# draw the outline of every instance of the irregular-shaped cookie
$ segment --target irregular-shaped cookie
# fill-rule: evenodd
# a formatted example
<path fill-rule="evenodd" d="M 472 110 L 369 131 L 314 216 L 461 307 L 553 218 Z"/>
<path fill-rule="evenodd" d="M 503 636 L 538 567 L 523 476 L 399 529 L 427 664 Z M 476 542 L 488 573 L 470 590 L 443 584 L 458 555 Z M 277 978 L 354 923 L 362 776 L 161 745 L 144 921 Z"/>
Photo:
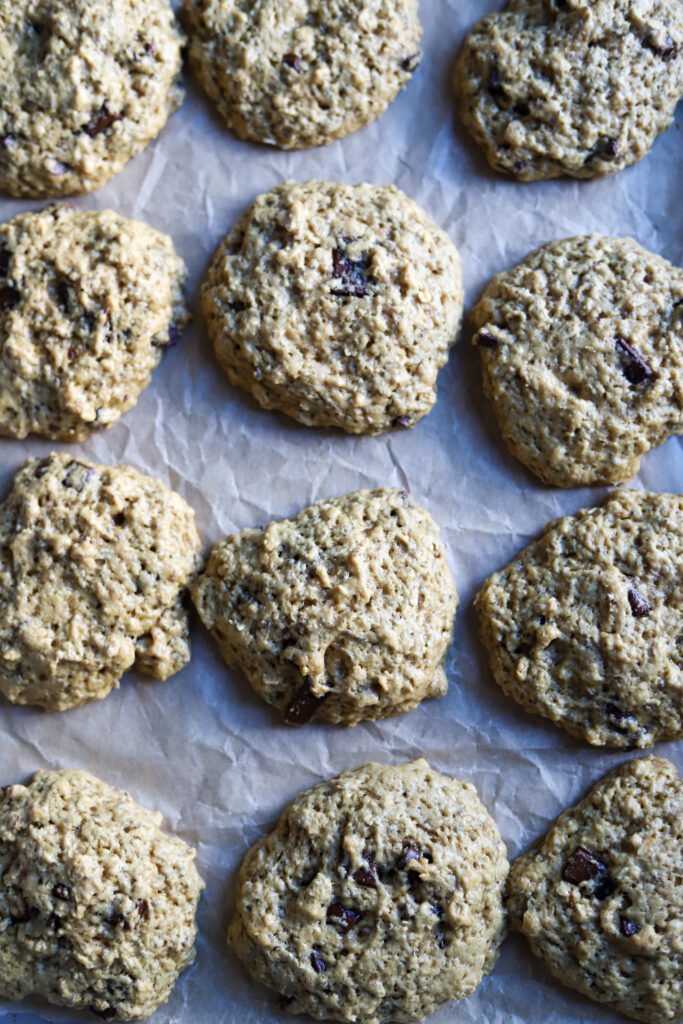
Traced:
<path fill-rule="evenodd" d="M 377 719 L 411 710 L 427 697 L 442 696 L 448 688 L 443 661 L 451 639 L 457 597 L 436 523 L 403 492 L 383 488 L 319 502 L 290 519 L 231 535 L 215 546 L 203 574 L 192 584 L 191 593 L 204 624 L 214 633 L 227 664 L 243 671 L 256 691 L 268 702 L 281 710 L 290 724 L 304 724 L 315 714 L 330 721 L 354 724 L 362 719 Z"/>
<path fill-rule="evenodd" d="M 175 253 L 171 239 L 149 227 L 109 211 L 87 212 L 53 205 L 38 213 L 25 213 L 0 226 L 0 434 L 21 438 L 35 432 L 47 437 L 74 441 L 112 425 L 123 412 L 134 405 L 160 360 L 165 347 L 173 343 L 187 318 L 182 291 L 186 276 L 184 264 Z"/>
<path fill-rule="evenodd" d="M 672 124 L 675 107 L 683 93 L 683 9 L 680 0 L 527 0 L 508 0 L 504 10 L 481 19 L 467 36 L 454 78 L 463 122 L 484 150 L 491 166 L 525 181 L 568 175 L 579 178 L 599 178 L 641 160 L 659 134 Z"/>
<path fill-rule="evenodd" d="M 494 277 L 471 315 L 482 360 L 484 388 L 493 405 L 504 438 L 512 453 L 547 483 L 559 486 L 604 482 L 623 482 L 636 474 L 641 455 L 673 434 L 683 432 L 683 271 L 628 239 L 590 235 L 566 239 L 543 246 L 510 270 Z"/>
<path fill-rule="evenodd" d="M 104 184 L 159 133 L 169 116 L 180 104 L 183 92 L 173 83 L 180 70 L 183 38 L 177 27 L 169 0 L 0 0 L 0 188 L 15 196 L 50 197 L 90 192 Z"/>
<path fill-rule="evenodd" d="M 350 185 L 313 181 L 301 185 L 286 183 L 258 197 L 217 250 L 202 289 L 204 313 L 218 359 L 233 385 L 247 389 L 264 408 L 276 408 L 307 425 L 340 427 L 350 433 L 376 434 L 393 426 L 411 426 L 431 409 L 436 399 L 436 377 L 459 330 L 463 301 L 459 255 L 448 238 L 417 205 L 392 186 Z"/>
<path fill-rule="evenodd" d="M 148 1016 L 168 998 L 180 973 L 194 961 L 195 913 L 203 883 L 194 866 L 195 852 L 184 842 L 161 831 L 161 815 L 143 809 L 126 794 L 79 770 L 37 772 L 29 786 L 12 785 L 0 792 L 0 997 L 14 1000 L 37 994 L 56 1004 L 76 1010 L 88 1009 L 103 1019 L 133 1020 Z"/>
<path fill-rule="evenodd" d="M 663 759 L 651 757 L 626 762 L 605 776 L 578 805 L 563 812 L 537 847 L 511 864 L 507 903 L 511 925 L 525 935 L 534 953 L 543 959 L 551 973 L 566 985 L 630 1017 L 652 1024 L 683 1021 L 683 956 L 680 934 L 683 900 L 681 881 L 681 850 L 683 846 L 683 785 L 673 764 Z"/>
<path fill-rule="evenodd" d="M 398 766 L 368 765 L 345 773 L 300 795 L 281 817 L 274 831 L 255 844 L 246 856 L 239 875 L 235 916 L 229 929 L 229 940 L 253 977 L 278 992 L 288 1012 L 364 1024 L 380 1024 L 385 1021 L 419 1021 L 443 1003 L 468 996 L 494 966 L 505 931 L 502 895 L 508 868 L 506 850 L 494 822 L 478 798 L 474 787 L 434 772 L 424 760 Z"/>
<path fill-rule="evenodd" d="M 64 710 L 107 695 L 131 666 L 162 680 L 180 670 L 190 659 L 188 619 L 182 592 L 200 565 L 200 543 L 194 524 L 194 513 L 180 496 L 155 479 L 128 467 L 96 465 L 67 454 L 54 454 L 45 459 L 29 459 L 15 478 L 11 493 L 0 507 L 0 691 L 14 703 L 39 705 L 47 710 Z"/>
<path fill-rule="evenodd" d="M 185 0 L 183 7 L 190 33 L 190 60 L 196 75 L 229 126 L 240 136 L 287 149 L 299 149 L 319 145 L 347 135 L 380 116 L 419 65 L 421 32 L 417 0 L 247 0 Z"/>
<path fill-rule="evenodd" d="M 683 496 L 618 489 L 601 508 L 589 508 L 549 524 L 540 540 L 523 550 L 513 562 L 487 579 L 476 599 L 482 634 L 496 682 L 528 711 L 542 714 L 571 734 L 594 744 L 628 748 L 649 746 L 659 740 L 683 737 Z"/>

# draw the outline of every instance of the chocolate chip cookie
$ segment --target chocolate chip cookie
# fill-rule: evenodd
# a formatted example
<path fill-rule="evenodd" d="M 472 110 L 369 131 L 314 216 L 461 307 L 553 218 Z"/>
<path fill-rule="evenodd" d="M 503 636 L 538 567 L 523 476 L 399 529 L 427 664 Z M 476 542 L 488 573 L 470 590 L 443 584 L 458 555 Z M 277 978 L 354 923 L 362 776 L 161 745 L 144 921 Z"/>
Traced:
<path fill-rule="evenodd" d="M 559 486 L 626 481 L 637 473 L 641 455 L 683 429 L 683 271 L 628 238 L 609 238 L 594 234 L 555 241 L 538 249 L 515 267 L 494 277 L 470 316 L 477 331 L 474 342 L 480 349 L 485 392 L 492 402 L 505 441 L 513 454 L 547 483 Z"/>
<path fill-rule="evenodd" d="M 683 496 L 617 489 L 601 508 L 589 508 L 549 524 L 540 540 L 523 550 L 507 567 L 489 577 L 476 599 L 482 634 L 496 682 L 528 711 L 541 714 L 571 734 L 594 744 L 628 748 L 651 746 L 655 741 L 683 737 L 683 587 L 680 580 L 683 562 Z"/>
<path fill-rule="evenodd" d="M 626 762 L 605 776 L 578 805 L 563 812 L 537 847 L 512 863 L 509 881 L 508 906 L 511 926 L 525 934 L 534 953 L 543 959 L 550 972 L 567 986 L 630 1017 L 653 1024 L 683 1020 L 683 955 L 680 938 L 680 922 L 683 911 L 683 890 L 681 886 L 681 850 L 683 846 L 683 785 L 673 764 L 663 759 L 651 757 Z"/>
<path fill-rule="evenodd" d="M 103 1019 L 130 1020 L 148 1016 L 167 1000 L 180 973 L 194 961 L 195 913 L 203 883 L 194 866 L 194 850 L 161 830 L 161 815 L 143 809 L 126 794 L 79 770 L 37 772 L 29 786 L 12 785 L 0 790 L 0 997 L 15 1000 L 35 994 L 74 1011 L 87 1009 Z"/>
<path fill-rule="evenodd" d="M 21 438 L 32 432 L 51 438 L 75 441 L 112 425 L 123 412 L 134 405 L 167 347 L 174 342 L 188 317 L 182 301 L 186 270 L 169 237 L 110 211 L 90 212 L 53 205 L 38 213 L 25 213 L 0 226 L 0 434 Z"/>
<path fill-rule="evenodd" d="M 477 23 L 467 37 L 454 76 L 463 122 L 484 150 L 491 166 L 525 181 L 568 175 L 579 178 L 598 178 L 613 173 L 643 158 L 659 134 L 672 124 L 675 107 L 683 93 L 683 7 L 677 0 L 550 0 L 510 0 L 502 12 L 489 15 Z"/>
<path fill-rule="evenodd" d="M 289 724 L 304 724 L 314 716 L 351 725 L 362 719 L 379 719 L 414 709 L 424 698 L 442 696 L 448 687 L 443 662 L 451 639 L 457 597 L 438 530 L 431 517 L 404 492 L 382 488 L 319 502 L 290 519 L 231 535 L 215 546 L 203 574 L 192 584 L 191 593 L 204 624 L 212 631 L 229 666 L 242 669 L 256 691 L 269 703 L 281 710 Z"/>
<path fill-rule="evenodd" d="M 201 83 L 227 123 L 240 137 L 295 150 L 320 145 L 347 135 L 380 116 L 419 66 L 421 33 L 417 0 L 246 0 L 185 0 L 183 10 L 190 33 L 190 62 Z"/>
<path fill-rule="evenodd" d="M 0 507 L 0 691 L 14 703 L 36 705 L 53 712 L 105 697 L 131 666 L 162 680 L 181 669 L 190 659 L 188 619 L 182 593 L 200 563 L 200 544 L 194 524 L 194 514 L 181 497 L 158 481 L 129 467 L 97 465 L 67 454 L 54 454 L 44 459 L 29 459 L 15 478 L 11 493 Z"/>
<path fill-rule="evenodd" d="M 0 0 L 0 188 L 17 197 L 55 197 L 89 192 L 103 185 L 160 133 L 169 115 L 181 104 L 182 92 L 174 82 L 181 66 L 182 38 L 168 0 Z"/>
<path fill-rule="evenodd" d="M 345 773 L 300 795 L 282 816 L 274 831 L 255 844 L 246 856 L 239 875 L 235 916 L 229 929 L 229 940 L 253 978 L 280 993 L 283 1004 L 290 1013 L 365 1024 L 387 1021 L 419 1021 L 447 1001 L 467 997 L 494 966 L 505 930 L 502 896 L 508 869 L 506 850 L 494 822 L 481 803 L 473 786 L 434 772 L 424 760 L 398 766 L 368 765 Z"/>
<path fill-rule="evenodd" d="M 431 409 L 436 399 L 436 378 L 458 333 L 462 313 L 463 295 L 459 256 L 449 239 L 413 201 L 392 186 L 350 185 L 312 181 L 301 185 L 288 182 L 259 197 L 225 239 L 215 255 L 202 290 L 204 312 L 216 354 L 231 383 L 250 392 L 264 409 L 277 409 L 307 425 L 338 427 L 350 433 L 376 434 L 395 426 L 410 427 Z"/>

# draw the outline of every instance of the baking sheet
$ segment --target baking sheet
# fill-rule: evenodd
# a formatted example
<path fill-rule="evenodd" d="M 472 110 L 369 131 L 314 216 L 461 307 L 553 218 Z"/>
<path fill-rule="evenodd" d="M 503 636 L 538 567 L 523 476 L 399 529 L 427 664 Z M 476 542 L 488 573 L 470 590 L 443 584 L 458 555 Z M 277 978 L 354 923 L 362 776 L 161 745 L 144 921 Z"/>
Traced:
<path fill-rule="evenodd" d="M 449 694 L 400 718 L 351 728 L 310 724 L 302 732 L 286 728 L 237 673 L 229 673 L 197 619 L 194 624 L 192 661 L 184 671 L 162 684 L 131 673 L 107 700 L 54 716 L 0 702 L 0 785 L 28 779 L 37 768 L 80 767 L 131 793 L 142 805 L 163 811 L 166 825 L 198 848 L 198 867 L 208 886 L 200 904 L 197 964 L 183 975 L 169 1002 L 151 1018 L 154 1024 L 291 1021 L 268 992 L 252 982 L 224 942 L 237 867 L 248 846 L 272 826 L 285 804 L 305 787 L 370 760 L 395 763 L 425 755 L 437 769 L 475 783 L 513 855 L 527 848 L 557 814 L 626 754 L 589 748 L 521 709 L 496 689 L 479 644 L 472 600 L 482 580 L 538 534 L 548 519 L 603 500 L 607 488 L 556 490 L 543 486 L 506 451 L 482 394 L 477 356 L 468 329 L 439 378 L 438 405 L 411 431 L 360 439 L 304 427 L 261 409 L 222 378 L 202 327 L 197 288 L 214 247 L 254 196 L 288 178 L 395 183 L 423 206 L 454 240 L 462 256 L 467 309 L 490 278 L 547 240 L 590 231 L 628 235 L 680 265 L 683 260 L 683 210 L 680 174 L 683 112 L 640 164 L 603 181 L 517 184 L 493 173 L 456 119 L 450 81 L 455 52 L 471 24 L 490 9 L 485 0 L 421 0 L 425 59 L 410 84 L 379 121 L 340 142 L 307 152 L 287 153 L 239 141 L 225 130 L 187 73 L 188 98 L 157 141 L 100 192 L 75 200 L 79 208 L 112 208 L 170 233 L 190 270 L 189 299 L 196 318 L 177 348 L 169 351 L 137 405 L 110 430 L 81 445 L 0 441 L 0 488 L 3 492 L 26 457 L 64 448 L 106 463 L 126 462 L 162 478 L 192 503 L 206 548 L 228 532 L 292 514 L 313 501 L 359 488 L 392 485 L 409 489 L 441 525 L 461 603 L 448 662 Z M 449 1004 L 431 1017 L 432 1024 L 616 1022 L 624 1019 L 556 984 L 519 938 L 511 937 L 494 972 L 468 1000 Z M 676 437 L 646 457 L 634 487 L 683 492 L 683 453 Z M 82 1019 L 43 1003 L 0 1004 L 0 1022 Z M 1 198 L 0 221 L 44 204 Z M 683 768 L 683 745 L 659 744 L 656 751 Z"/>

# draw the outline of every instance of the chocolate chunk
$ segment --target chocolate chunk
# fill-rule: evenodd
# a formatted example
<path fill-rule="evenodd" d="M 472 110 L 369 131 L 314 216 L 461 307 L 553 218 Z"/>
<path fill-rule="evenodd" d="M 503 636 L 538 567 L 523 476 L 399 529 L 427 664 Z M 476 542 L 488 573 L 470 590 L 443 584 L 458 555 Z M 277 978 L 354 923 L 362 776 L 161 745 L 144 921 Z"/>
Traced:
<path fill-rule="evenodd" d="M 497 98 L 507 98 L 507 95 L 503 87 L 499 71 L 497 62 L 494 57 L 492 64 L 489 79 L 488 89 L 491 95 Z"/>
<path fill-rule="evenodd" d="M 376 869 L 376 860 L 374 852 L 370 852 L 365 857 L 368 868 L 359 868 L 354 872 L 352 877 L 357 884 L 369 888 L 377 888 Z"/>
<path fill-rule="evenodd" d="M 5 311 L 13 308 L 20 302 L 20 294 L 15 288 L 9 285 L 7 285 L 0 288 L 0 311 Z"/>
<path fill-rule="evenodd" d="M 301 71 L 302 65 L 301 59 L 297 54 L 289 53 L 283 57 L 283 63 L 291 68 L 298 73 Z"/>
<path fill-rule="evenodd" d="M 298 726 L 307 724 L 312 718 L 328 694 L 316 695 L 311 690 L 310 681 L 307 676 L 285 713 L 284 719 L 287 724 Z"/>
<path fill-rule="evenodd" d="M 51 893 L 54 898 L 64 901 L 71 901 L 71 889 L 67 886 L 61 883 L 55 885 L 52 889 Z"/>
<path fill-rule="evenodd" d="M 619 923 L 621 934 L 626 937 L 630 937 L 638 933 L 640 929 L 638 925 L 628 918 L 622 915 L 619 915 Z"/>
<path fill-rule="evenodd" d="M 70 461 L 66 468 L 66 474 L 62 481 L 62 486 L 73 489 L 80 493 L 87 482 L 94 474 L 95 470 L 88 466 L 77 461 Z"/>
<path fill-rule="evenodd" d="M 114 123 L 123 117 L 123 113 L 112 113 L 109 108 L 106 101 L 86 125 L 82 125 L 82 130 L 91 137 L 94 137 L 110 128 Z"/>
<path fill-rule="evenodd" d="M 498 340 L 486 330 L 482 330 L 475 336 L 475 346 L 493 349 L 498 346 Z"/>
<path fill-rule="evenodd" d="M 409 416 L 403 415 L 393 421 L 392 425 L 396 427 L 408 428 L 412 426 L 413 422 Z"/>
<path fill-rule="evenodd" d="M 151 341 L 152 347 L 167 349 L 173 347 L 178 343 L 180 336 L 180 332 L 175 324 L 171 324 L 168 329 L 168 335 L 166 339 L 154 338 Z"/>
<path fill-rule="evenodd" d="M 669 62 L 675 59 L 678 54 L 678 49 L 677 45 L 670 35 L 667 34 L 663 44 L 659 46 L 649 39 L 643 39 L 643 46 L 650 50 L 658 56 L 665 62 Z"/>
<path fill-rule="evenodd" d="M 69 170 L 68 166 L 61 161 L 54 157 L 48 156 L 45 160 L 45 166 L 48 172 L 56 177 L 61 176 Z"/>
<path fill-rule="evenodd" d="M 422 854 L 418 847 L 408 840 L 405 840 L 403 851 L 396 863 L 395 867 L 398 870 L 404 870 L 411 861 L 415 860 L 419 860 L 422 858 Z"/>
<path fill-rule="evenodd" d="M 121 912 L 113 912 L 106 920 L 110 927 L 115 928 L 122 925 L 124 931 L 130 931 L 130 926 Z"/>
<path fill-rule="evenodd" d="M 564 868 L 562 876 L 564 880 L 577 885 L 583 882 L 593 881 L 592 895 L 601 900 L 606 898 L 614 891 L 615 885 L 609 875 L 605 864 L 583 847 L 578 847 L 574 852 Z"/>
<path fill-rule="evenodd" d="M 344 908 L 342 904 L 334 902 L 328 907 L 327 914 L 327 919 L 328 923 L 339 923 L 341 926 L 341 934 L 345 934 L 359 921 L 362 916 L 361 912 L 351 909 Z"/>
<path fill-rule="evenodd" d="M 635 580 L 629 577 L 629 588 L 627 594 L 628 600 L 633 616 L 637 618 L 648 616 L 653 609 L 645 597 L 640 593 L 636 587 Z"/>
<path fill-rule="evenodd" d="M 406 71 L 411 73 L 415 71 L 419 65 L 421 61 L 422 54 L 419 51 L 404 58 L 401 62 L 401 68 Z"/>
<path fill-rule="evenodd" d="M 365 286 L 367 282 L 367 272 L 371 262 L 368 257 L 355 261 L 348 259 L 345 254 L 345 248 L 340 247 L 333 249 L 333 277 L 341 282 L 339 286 L 331 291 L 334 296 L 347 297 L 351 296 L 362 297 L 366 294 Z M 345 238 L 343 242 L 347 245 L 353 240 Z"/>
<path fill-rule="evenodd" d="M 43 477 L 48 471 L 50 467 L 50 459 L 45 459 L 40 462 L 34 473 L 34 478 L 39 479 Z"/>
<path fill-rule="evenodd" d="M 11 252 L 7 249 L 3 247 L 0 247 L 0 277 L 7 277 L 11 256 Z"/>
<path fill-rule="evenodd" d="M 616 732 L 623 735 L 632 734 L 637 728 L 637 723 L 635 718 L 629 713 L 622 710 L 615 704 L 610 702 L 605 705 L 605 712 L 610 721 L 611 728 Z"/>
<path fill-rule="evenodd" d="M 149 915 L 149 907 L 148 902 L 144 899 L 138 898 L 135 902 L 135 908 L 139 915 L 142 920 L 146 920 Z"/>
<path fill-rule="evenodd" d="M 643 358 L 625 339 L 618 337 L 615 343 L 616 349 L 620 360 L 622 372 L 631 385 L 638 385 L 648 380 L 652 377 L 654 372 Z"/>
<path fill-rule="evenodd" d="M 600 136 L 585 158 L 584 163 L 587 163 L 595 159 L 611 160 L 617 157 L 620 151 L 620 147 L 618 139 L 610 138 L 606 136 Z"/>
<path fill-rule="evenodd" d="M 112 520 L 115 526 L 122 527 L 126 522 L 126 516 L 124 512 L 119 512 L 112 515 Z"/>
<path fill-rule="evenodd" d="M 315 972 L 320 975 L 327 970 L 327 966 L 325 962 L 315 949 L 310 955 L 310 962 Z"/>

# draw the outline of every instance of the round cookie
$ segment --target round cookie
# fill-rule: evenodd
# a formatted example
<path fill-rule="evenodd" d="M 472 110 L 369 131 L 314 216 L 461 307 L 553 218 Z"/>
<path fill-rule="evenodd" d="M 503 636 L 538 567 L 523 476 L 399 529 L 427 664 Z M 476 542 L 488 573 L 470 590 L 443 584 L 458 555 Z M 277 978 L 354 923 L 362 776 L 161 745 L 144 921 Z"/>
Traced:
<path fill-rule="evenodd" d="M 492 401 L 503 437 L 512 453 L 546 482 L 558 486 L 626 481 L 637 473 L 641 455 L 683 429 L 683 271 L 628 238 L 609 238 L 594 234 L 552 242 L 535 251 L 515 267 L 494 277 L 471 314 L 481 358 L 485 393 Z"/>
<path fill-rule="evenodd" d="M 191 592 L 203 622 L 214 633 L 227 664 L 243 671 L 256 691 L 269 703 L 280 709 L 289 724 L 302 725 L 314 716 L 351 725 L 363 719 L 378 719 L 413 710 L 423 699 L 444 696 L 448 685 L 443 663 L 452 637 L 457 596 L 437 526 L 429 515 L 400 490 L 379 489 L 319 502 L 290 519 L 231 535 L 214 547 L 203 574 L 192 585 Z"/>
<path fill-rule="evenodd" d="M 247 4 L 233 0 L 185 0 L 183 8 L 190 34 L 190 62 L 201 83 L 227 123 L 241 138 L 272 144 L 284 149 L 299 149 L 320 145 L 347 135 L 379 117 L 412 76 L 420 61 L 420 28 L 417 0 L 250 0 Z"/>
<path fill-rule="evenodd" d="M 129 667 L 163 680 L 181 669 L 190 659 L 188 616 L 182 592 L 200 565 L 200 543 L 194 524 L 194 513 L 180 496 L 157 480 L 126 466 L 113 467 L 93 464 L 66 454 L 54 454 L 45 459 L 29 459 L 15 478 L 11 493 L 0 507 L 0 691 L 14 703 L 37 705 L 51 711 L 67 709 L 106 696 Z"/>
<path fill-rule="evenodd" d="M 18 197 L 55 197 L 89 192 L 104 184 L 159 134 L 169 116 L 180 104 L 183 92 L 174 84 L 181 67 L 182 35 L 177 27 L 169 0 L 0 0 L 0 188 Z"/>
<path fill-rule="evenodd" d="M 509 0 L 504 10 L 481 19 L 467 36 L 456 70 L 455 83 L 463 122 L 483 149 L 491 166 L 525 181 L 568 175 L 579 178 L 600 178 L 641 160 L 656 139 L 672 123 L 675 108 L 683 92 L 683 8 L 679 0 L 566 0 Z"/>
<path fill-rule="evenodd" d="M 627 748 L 652 746 L 653 742 L 683 738 L 683 586 L 683 496 L 617 489 L 601 508 L 588 508 L 548 524 L 540 540 L 524 549 L 510 564 L 487 579 L 476 599 L 482 635 L 497 684 L 528 711 L 541 714 L 569 733 L 593 744 Z"/>
<path fill-rule="evenodd" d="M 82 440 L 95 431 L 111 426 L 125 410 L 133 406 L 159 363 L 165 347 L 173 343 L 187 319 L 182 290 L 186 279 L 185 265 L 175 252 L 170 237 L 110 211 L 90 212 L 53 205 L 38 213 L 25 213 L 0 226 L 0 434 L 22 438 L 33 432 L 53 439 Z"/>
<path fill-rule="evenodd" d="M 505 848 L 494 822 L 480 802 L 474 787 L 434 772 L 424 759 L 400 766 L 369 765 L 345 773 L 300 795 L 281 817 L 274 831 L 257 842 L 245 857 L 239 875 L 235 916 L 229 930 L 229 940 L 253 978 L 278 992 L 288 1012 L 363 1024 L 380 1024 L 385 1021 L 419 1021 L 447 1001 L 467 997 L 493 968 L 506 930 L 502 899 L 508 865 Z"/>
<path fill-rule="evenodd" d="M 202 290 L 204 312 L 216 354 L 231 383 L 250 392 L 264 409 L 277 409 L 307 425 L 338 427 L 350 433 L 376 434 L 395 426 L 411 426 L 429 411 L 436 400 L 436 379 L 460 327 L 463 297 L 459 255 L 448 238 L 417 205 L 392 186 L 350 185 L 312 181 L 304 184 L 286 183 L 259 197 L 225 239 L 215 255 Z"/>
<path fill-rule="evenodd" d="M 180 973 L 195 960 L 196 910 L 203 883 L 194 866 L 194 851 L 186 843 L 161 831 L 161 815 L 143 809 L 126 794 L 79 770 L 37 772 L 29 786 L 13 785 L 0 790 L 0 997 L 15 1000 L 34 995 L 73 1010 L 89 1010 L 103 1019 L 130 1020 L 148 1016 L 168 998 Z"/>
<path fill-rule="evenodd" d="M 673 764 L 657 757 L 628 761 L 605 776 L 579 804 L 561 814 L 537 848 L 512 862 L 507 903 L 511 926 L 525 934 L 534 954 L 542 958 L 550 972 L 567 986 L 630 1017 L 652 1024 L 683 1021 L 683 957 L 680 934 L 683 900 L 681 881 L 681 849 L 683 845 L 683 785 Z"/>

